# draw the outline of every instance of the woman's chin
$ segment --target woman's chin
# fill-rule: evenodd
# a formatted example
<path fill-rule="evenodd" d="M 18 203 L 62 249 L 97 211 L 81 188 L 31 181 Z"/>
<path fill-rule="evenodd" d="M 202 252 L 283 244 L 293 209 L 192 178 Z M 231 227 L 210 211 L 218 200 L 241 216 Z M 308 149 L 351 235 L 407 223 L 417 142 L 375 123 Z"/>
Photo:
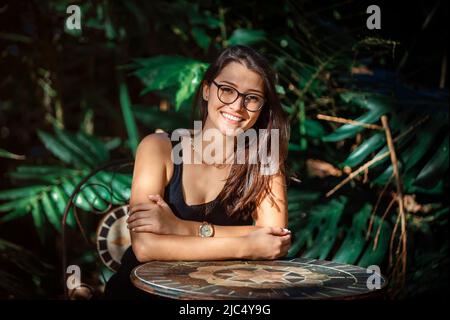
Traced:
<path fill-rule="evenodd" d="M 232 126 L 221 124 L 218 128 L 222 135 L 230 137 L 234 137 L 238 135 L 239 135 L 240 132 L 242 132 L 242 128 L 237 126 Z"/>
<path fill-rule="evenodd" d="M 234 136 L 232 137 L 239 135 L 243 130 L 242 123 L 231 123 L 226 120 L 222 119 L 219 120 L 219 125 L 218 127 L 221 133 L 226 136 Z"/>

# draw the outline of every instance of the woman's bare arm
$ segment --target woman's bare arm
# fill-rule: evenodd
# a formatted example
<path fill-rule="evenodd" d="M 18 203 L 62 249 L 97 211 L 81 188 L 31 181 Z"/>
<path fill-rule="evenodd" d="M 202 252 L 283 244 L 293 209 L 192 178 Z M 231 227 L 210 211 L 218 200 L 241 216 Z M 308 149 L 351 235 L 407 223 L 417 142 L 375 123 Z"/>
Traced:
<path fill-rule="evenodd" d="M 272 203 L 268 195 L 265 197 L 257 208 L 253 216 L 256 225 L 250 226 L 214 226 L 214 237 L 241 237 L 246 235 L 263 227 L 275 227 L 286 228 L 288 220 L 287 201 L 287 195 L 285 179 L 283 175 L 279 174 L 273 176 L 271 183 L 271 189 L 273 193 L 275 204 Z M 194 236 L 197 235 L 200 224 L 199 222 L 183 220 L 180 227 L 180 235 Z"/>
<path fill-rule="evenodd" d="M 244 236 L 203 238 L 190 236 L 164 235 L 152 233 L 131 232 L 132 248 L 139 262 L 154 260 L 215 260 L 238 259 L 274 259 L 285 255 L 290 245 L 290 235 L 280 228 L 272 227 L 259 228 L 259 229 Z M 171 144 L 163 134 L 152 134 L 145 138 L 139 145 L 136 155 L 130 203 L 130 207 L 143 203 L 149 202 L 148 195 L 155 194 L 162 196 L 168 178 L 166 170 L 167 166 L 170 161 Z"/>
<path fill-rule="evenodd" d="M 208 238 L 161 235 L 149 233 L 144 233 L 130 232 L 133 251 L 140 262 L 151 260 L 204 260 L 237 259 L 244 258 L 246 246 L 244 245 L 245 239 L 241 238 Z M 164 134 L 152 134 L 143 139 L 137 150 L 134 168 L 130 206 L 135 204 L 149 202 L 147 195 L 152 194 L 158 194 L 163 195 L 164 189 L 167 181 L 166 168 L 170 159 L 171 146 Z"/>
<path fill-rule="evenodd" d="M 247 259 L 251 257 L 247 254 L 247 240 L 241 237 L 229 238 L 206 238 L 187 236 L 160 235 L 149 233 L 145 233 L 138 241 L 134 241 L 133 249 L 139 262 L 145 262 L 155 260 L 184 260 L 189 261 L 200 260 L 217 260 L 240 259 Z"/>
<path fill-rule="evenodd" d="M 248 234 L 261 228 L 261 227 L 245 225 L 243 226 L 224 226 L 214 225 L 214 237 L 220 238 L 225 237 L 242 237 L 248 235 Z M 188 236 L 194 236 L 198 235 L 199 229 L 201 223 L 196 221 L 183 220 L 179 229 L 179 235 Z"/>

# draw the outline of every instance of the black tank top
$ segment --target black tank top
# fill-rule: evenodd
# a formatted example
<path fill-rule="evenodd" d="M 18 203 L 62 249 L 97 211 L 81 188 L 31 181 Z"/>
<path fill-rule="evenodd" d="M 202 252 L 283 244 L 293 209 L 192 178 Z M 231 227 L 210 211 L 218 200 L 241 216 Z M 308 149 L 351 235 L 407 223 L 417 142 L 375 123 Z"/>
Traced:
<path fill-rule="evenodd" d="M 244 219 L 240 217 L 228 216 L 217 198 L 214 200 L 203 204 L 191 205 L 187 205 L 184 200 L 182 184 L 183 163 L 177 164 L 173 163 L 173 174 L 168 184 L 165 188 L 164 199 L 170 207 L 175 215 L 181 219 L 201 222 L 205 221 L 217 225 L 252 225 L 253 223 L 252 218 Z M 172 147 L 179 141 L 171 141 Z M 207 207 L 209 212 L 205 214 Z M 181 150 L 179 155 L 182 156 Z"/>
<path fill-rule="evenodd" d="M 183 166 L 181 162 L 180 164 L 174 164 L 174 168 L 172 177 L 165 189 L 164 198 L 172 210 L 175 215 L 184 220 L 199 221 L 206 221 L 216 225 L 251 225 L 253 222 L 251 217 L 247 220 L 240 218 L 229 217 L 225 212 L 217 199 L 207 203 L 198 205 L 187 205 L 184 200 L 182 186 L 182 174 Z M 130 246 L 125 252 L 121 260 L 121 265 L 118 271 L 109 280 L 106 285 L 104 298 L 108 299 L 155 299 L 158 297 L 147 294 L 133 286 L 130 280 L 130 274 L 134 268 L 140 264 Z M 206 206 L 210 206 L 211 210 L 206 216 L 205 213 Z M 172 147 L 178 142 L 172 140 Z"/>

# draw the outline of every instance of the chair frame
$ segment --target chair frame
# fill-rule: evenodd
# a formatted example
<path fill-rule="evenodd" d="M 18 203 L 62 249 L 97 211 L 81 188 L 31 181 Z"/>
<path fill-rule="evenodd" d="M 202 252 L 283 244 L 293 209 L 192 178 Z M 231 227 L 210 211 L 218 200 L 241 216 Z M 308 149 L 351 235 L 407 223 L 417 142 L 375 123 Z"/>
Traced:
<path fill-rule="evenodd" d="M 126 167 L 131 167 L 135 164 L 133 159 L 120 159 L 99 166 L 93 169 L 78 183 L 70 196 L 65 208 L 61 222 L 62 226 L 62 278 L 64 289 L 64 296 L 66 300 L 69 299 L 69 292 L 67 284 L 67 250 L 66 246 L 67 238 L 67 234 L 66 230 L 67 226 L 67 219 L 71 208 L 74 208 L 74 213 L 77 226 L 82 234 L 83 237 L 88 244 L 90 243 L 82 226 L 78 217 L 74 200 L 85 184 L 94 176 L 98 173 L 104 170 L 116 171 Z M 106 210 L 97 212 L 101 214 L 104 214 L 110 210 L 113 206 L 111 202 Z M 113 191 L 114 190 L 110 190 L 112 198 Z M 116 170 L 112 169 L 117 168 Z"/>

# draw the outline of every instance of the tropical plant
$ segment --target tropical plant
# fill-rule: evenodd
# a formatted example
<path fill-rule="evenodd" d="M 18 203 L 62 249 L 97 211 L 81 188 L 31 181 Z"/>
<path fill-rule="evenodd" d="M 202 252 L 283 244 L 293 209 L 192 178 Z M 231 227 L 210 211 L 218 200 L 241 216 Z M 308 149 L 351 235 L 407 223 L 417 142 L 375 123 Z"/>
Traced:
<path fill-rule="evenodd" d="M 41 141 L 54 156 L 66 164 L 70 164 L 74 168 L 69 168 L 59 165 L 18 165 L 15 171 L 8 173 L 14 181 L 32 181 L 34 184 L 8 190 L 0 191 L 0 200 L 5 201 L 0 206 L 0 212 L 8 212 L 0 218 L 3 223 L 16 219 L 31 213 L 35 226 L 40 238 L 44 239 L 48 221 L 59 233 L 61 229 L 61 219 L 69 199 L 78 183 L 96 166 L 110 160 L 110 151 L 119 146 L 120 139 L 111 139 L 105 143 L 93 136 L 88 135 L 81 131 L 75 134 L 59 128 L 55 127 L 55 137 L 43 131 L 38 132 Z M 98 210 L 105 210 L 111 203 L 115 205 L 125 203 L 129 197 L 131 184 L 131 178 L 129 174 L 101 172 L 84 186 L 74 200 L 75 206 L 87 211 Z M 68 226 L 75 227 L 75 218 L 73 212 L 69 212 Z"/>
<path fill-rule="evenodd" d="M 0 265 L 2 266 L 0 269 L 0 287 L 1 291 L 0 298 L 4 299 L 21 298 L 28 298 L 32 296 L 44 298 L 46 295 L 45 283 L 50 277 L 48 275 L 55 271 L 52 266 L 38 258 L 35 254 L 18 245 L 0 238 Z"/>
<path fill-rule="evenodd" d="M 62 213 L 76 185 L 98 165 L 109 163 L 117 154 L 129 156 L 134 154 L 142 134 L 158 129 L 169 130 L 188 126 L 192 96 L 212 56 L 224 47 L 237 44 L 252 45 L 270 59 L 279 76 L 277 89 L 291 124 L 288 162 L 292 181 L 302 181 L 289 187 L 289 225 L 295 236 L 289 255 L 333 260 L 365 266 L 375 264 L 389 266 L 395 236 L 399 236 L 397 215 L 393 214 L 399 190 L 397 182 L 401 182 L 406 227 L 409 275 L 416 287 L 407 288 L 409 294 L 440 280 L 423 276 L 429 266 L 439 269 L 448 264 L 441 248 L 448 223 L 448 202 L 444 195 L 449 186 L 444 178 L 448 173 L 448 92 L 407 87 L 401 72 L 391 73 L 386 70 L 399 54 L 412 58 L 399 42 L 368 36 L 362 29 L 345 30 L 337 26 L 343 22 L 353 25 L 353 18 L 343 12 L 354 12 L 350 4 L 324 6 L 287 1 L 266 3 L 255 11 L 254 2 L 233 1 L 225 3 L 219 0 L 190 3 L 183 0 L 142 2 L 124 0 L 81 3 L 83 30 L 75 31 L 61 28 L 70 1 L 31 1 L 30 7 L 14 5 L 27 13 L 27 19 L 10 19 L 12 27 L 0 34 L 8 43 L 1 62 L 4 75 L 1 87 L 7 94 L 2 98 L 0 124 L 4 136 L 7 116 L 10 128 L 26 127 L 22 141 L 35 146 L 34 133 L 49 152 L 43 162 L 31 156 L 8 172 L 7 190 L 0 191 L 0 207 L 2 227 L 25 218 L 32 222 L 42 241 L 52 225 L 58 235 Z M 104 211 L 109 204 L 120 205 L 128 200 L 131 175 L 108 171 L 97 174 L 84 184 L 80 193 L 74 200 L 75 207 L 87 211 Z M 386 129 L 380 121 L 381 116 L 386 116 L 398 162 L 392 161 Z M 0 157 L 9 161 L 23 158 L 12 153 L 12 143 L 0 148 Z M 78 252 L 80 263 L 92 262 L 92 252 Z M 14 256 L 9 245 L 0 245 L 0 252 Z M 100 131 L 102 136 L 128 136 L 123 139 L 98 139 Z M 38 129 L 53 126 L 55 135 Z M 73 227 L 75 223 L 72 211 L 67 224 Z M 2 289 L 12 293 L 15 289 L 10 286 Z M 31 104 L 38 116 L 28 111 Z M 80 128 L 75 133 L 67 128 Z"/>

